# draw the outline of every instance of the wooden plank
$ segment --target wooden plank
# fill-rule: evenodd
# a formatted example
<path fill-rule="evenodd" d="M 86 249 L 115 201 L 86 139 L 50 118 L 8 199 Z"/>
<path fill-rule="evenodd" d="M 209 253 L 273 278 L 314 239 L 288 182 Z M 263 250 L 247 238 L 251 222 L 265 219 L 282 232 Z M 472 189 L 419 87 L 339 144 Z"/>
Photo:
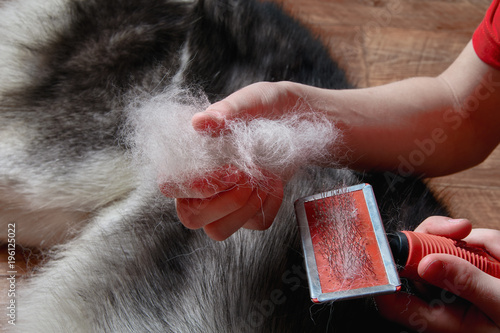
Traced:
<path fill-rule="evenodd" d="M 417 30 L 411 30 L 396 28 L 383 28 L 380 34 L 368 36 L 365 42 L 365 51 L 368 74 L 368 86 L 375 86 L 415 76 L 436 76 L 446 69 L 456 58 L 470 39 L 470 33 L 433 32 Z"/>
<path fill-rule="evenodd" d="M 349 79 L 359 87 L 374 86 L 414 76 L 433 76 L 442 72 L 456 57 L 470 39 L 473 31 L 481 19 L 489 3 L 489 0 L 473 2 L 463 1 L 442 2 L 438 1 L 343 1 L 337 0 L 325 1 L 289 0 L 280 1 L 286 9 L 319 34 L 330 47 L 332 55 L 347 72 Z"/>
<path fill-rule="evenodd" d="M 500 189 L 469 187 L 464 187 L 444 185 L 430 185 L 434 191 L 451 209 L 452 216 L 459 218 L 466 218 L 470 219 L 474 227 L 500 229 L 500 199 Z"/>
<path fill-rule="evenodd" d="M 334 0 L 326 1 L 294 0 L 280 1 L 286 9 L 306 22 L 325 26 L 330 25 L 355 26 L 363 25 L 367 29 L 376 31 L 378 27 L 393 27 L 431 31 L 447 30 L 452 31 L 470 31 L 480 22 L 490 2 L 488 0 L 471 2 L 467 1 L 419 1 L 397 0 L 361 1 Z"/>

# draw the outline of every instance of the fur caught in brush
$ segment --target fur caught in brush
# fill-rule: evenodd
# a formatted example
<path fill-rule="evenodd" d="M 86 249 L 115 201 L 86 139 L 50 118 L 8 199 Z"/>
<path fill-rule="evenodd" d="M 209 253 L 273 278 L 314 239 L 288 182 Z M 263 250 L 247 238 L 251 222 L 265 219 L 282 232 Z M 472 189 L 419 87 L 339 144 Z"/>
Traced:
<path fill-rule="evenodd" d="M 248 84 L 258 81 L 288 80 L 331 89 L 343 89 L 351 87 L 321 42 L 273 3 L 250 0 L 106 0 L 0 0 L 0 229 L 5 230 L 15 222 L 17 244 L 42 248 L 49 256 L 34 273 L 16 281 L 15 326 L 8 323 L 8 317 L 0 318 L 1 329 L 16 332 L 312 332 L 336 331 L 363 332 L 378 326 L 386 332 L 397 329 L 379 318 L 371 302 L 355 301 L 315 307 L 309 300 L 293 207 L 295 199 L 332 188 L 367 181 L 374 186 L 387 231 L 414 228 L 425 216 L 446 213 L 421 182 L 380 175 L 360 175 L 345 169 L 307 166 L 330 158 L 327 152 L 341 140 L 338 131 L 321 118 L 301 109 L 273 122 L 261 120 L 231 124 L 230 135 L 215 139 L 195 133 L 189 126 L 192 114 Z M 289 180 L 279 213 L 271 228 L 264 232 L 241 230 L 224 242 L 213 242 L 200 230 L 187 230 L 177 219 L 173 200 L 162 196 L 157 185 L 162 182 L 180 188 L 224 165 L 232 165 L 247 173 L 254 184 L 265 185 L 267 175 L 262 175 L 262 168 Z"/>

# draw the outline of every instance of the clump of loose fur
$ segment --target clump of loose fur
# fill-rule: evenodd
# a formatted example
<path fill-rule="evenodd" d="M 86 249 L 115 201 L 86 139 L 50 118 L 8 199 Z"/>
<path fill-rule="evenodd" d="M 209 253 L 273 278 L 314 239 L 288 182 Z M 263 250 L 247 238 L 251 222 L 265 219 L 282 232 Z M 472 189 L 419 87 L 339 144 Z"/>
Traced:
<path fill-rule="evenodd" d="M 205 96 L 194 95 L 179 89 L 172 89 L 136 105 L 129 110 L 130 127 L 134 131 L 131 144 L 134 159 L 146 174 L 153 176 L 156 182 L 165 186 L 164 190 L 175 189 L 175 193 L 188 193 L 188 189 L 195 181 L 200 182 L 214 172 L 225 166 L 231 166 L 245 173 L 251 186 L 265 187 L 270 178 L 288 179 L 299 167 L 314 163 L 332 161 L 331 149 L 340 139 L 339 130 L 323 115 L 300 109 L 293 110 L 277 119 L 256 118 L 249 120 L 226 120 L 226 133 L 217 137 L 195 131 L 191 124 L 191 118 L 195 113 L 205 110 L 210 104 Z"/>

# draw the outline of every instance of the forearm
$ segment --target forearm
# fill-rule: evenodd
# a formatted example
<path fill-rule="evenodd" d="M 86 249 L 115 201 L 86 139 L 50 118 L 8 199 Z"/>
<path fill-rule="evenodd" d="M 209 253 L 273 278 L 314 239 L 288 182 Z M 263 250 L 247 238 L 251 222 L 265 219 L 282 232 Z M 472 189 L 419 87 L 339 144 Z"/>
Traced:
<path fill-rule="evenodd" d="M 434 175 L 452 172 L 465 167 L 456 164 L 455 147 L 460 145 L 459 141 L 468 129 L 462 126 L 460 135 L 455 134 L 451 115 L 455 109 L 446 86 L 437 78 L 416 78 L 378 87 L 348 91 L 335 91 L 331 93 L 332 104 L 327 108 L 327 112 L 344 131 L 344 163 L 356 169 L 365 170 L 394 170 L 403 173 L 412 173 Z"/>
<path fill-rule="evenodd" d="M 476 57 L 471 45 L 469 44 L 454 64 L 440 76 L 435 78 L 414 78 L 378 87 L 351 90 L 331 91 L 303 86 L 299 87 L 298 95 L 303 96 L 313 108 L 327 113 L 344 131 L 344 151 L 337 152 L 343 163 L 360 170 L 393 170 L 403 173 L 413 173 L 434 176 L 456 172 L 472 166 L 482 161 L 500 141 L 500 133 L 497 129 L 500 119 L 498 110 L 500 103 L 500 74 L 487 66 Z"/>
<path fill-rule="evenodd" d="M 406 174 L 410 173 L 436 176 L 459 171 L 479 163 L 493 150 L 500 140 L 498 128 L 500 121 L 500 72 L 481 62 L 469 44 L 453 64 L 441 75 L 435 78 L 415 78 L 373 88 L 346 90 L 328 90 L 290 82 L 269 83 L 264 82 L 251 85 L 210 106 L 207 110 L 194 115 L 191 122 L 196 130 L 217 136 L 224 132 L 226 121 L 236 118 L 249 119 L 256 117 L 274 118 L 303 104 L 308 108 L 325 113 L 344 133 L 344 145 L 332 148 L 336 161 L 353 168 L 363 170 L 391 170 Z"/>

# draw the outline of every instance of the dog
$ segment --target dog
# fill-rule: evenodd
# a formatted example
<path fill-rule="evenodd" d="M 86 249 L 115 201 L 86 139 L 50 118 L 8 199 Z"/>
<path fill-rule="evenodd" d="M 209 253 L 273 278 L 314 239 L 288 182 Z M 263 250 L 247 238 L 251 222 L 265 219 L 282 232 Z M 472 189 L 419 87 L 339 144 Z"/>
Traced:
<path fill-rule="evenodd" d="M 355 300 L 314 306 L 309 297 L 298 228 L 293 211 L 293 202 L 298 198 L 339 186 L 367 182 L 374 186 L 386 231 L 412 229 L 429 215 L 447 215 L 446 209 L 420 180 L 403 178 L 389 173 L 361 174 L 351 170 L 303 165 L 287 185 L 282 206 L 271 228 L 265 231 L 241 230 L 223 242 L 212 241 L 202 231 L 186 229 L 177 218 L 174 201 L 161 194 L 156 183 L 143 175 L 144 169 L 135 161 L 130 138 L 135 131 L 129 117 L 154 98 L 173 90 L 203 95 L 208 103 L 214 102 L 253 82 L 287 80 L 330 89 L 354 88 L 318 38 L 274 3 L 251 0 L 5 0 L 0 3 L 0 224 L 2 231 L 14 227 L 16 244 L 41 249 L 45 258 L 29 275 L 16 281 L 14 316 L 2 318 L 2 329 L 15 332 L 360 332 L 377 326 L 386 331 L 402 329 L 379 317 L 373 300 Z M 181 94 L 174 98 L 189 106 L 190 99 Z"/>

